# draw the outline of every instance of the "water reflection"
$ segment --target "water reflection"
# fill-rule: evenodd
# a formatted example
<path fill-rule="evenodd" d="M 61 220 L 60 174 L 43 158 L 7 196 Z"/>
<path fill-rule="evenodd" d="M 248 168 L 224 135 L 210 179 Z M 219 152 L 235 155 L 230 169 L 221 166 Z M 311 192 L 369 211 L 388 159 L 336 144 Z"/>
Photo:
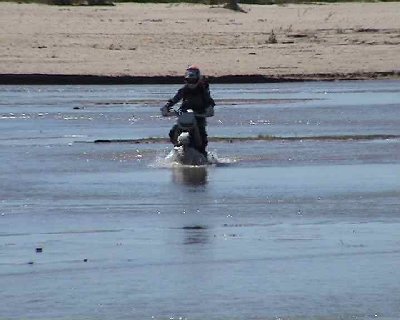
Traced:
<path fill-rule="evenodd" d="M 210 237 L 206 226 L 188 226 L 183 228 L 185 232 L 184 239 L 184 244 L 186 245 L 201 244 L 205 244 L 209 242 Z"/>
<path fill-rule="evenodd" d="M 206 185 L 208 181 L 207 178 L 207 168 L 205 167 L 174 167 L 172 173 L 173 171 L 173 180 L 175 183 L 192 186 L 199 186 Z"/>

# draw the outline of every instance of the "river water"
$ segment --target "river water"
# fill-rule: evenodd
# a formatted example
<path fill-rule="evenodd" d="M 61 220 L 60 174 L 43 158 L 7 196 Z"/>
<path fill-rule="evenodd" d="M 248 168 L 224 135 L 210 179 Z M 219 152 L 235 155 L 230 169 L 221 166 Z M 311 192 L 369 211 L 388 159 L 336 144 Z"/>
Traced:
<path fill-rule="evenodd" d="M 218 165 L 196 168 L 171 166 L 164 159 L 171 146 L 161 139 L 150 141 L 150 137 L 165 138 L 175 119 L 159 117 L 159 109 L 180 86 L 0 86 L 0 319 L 356 319 L 400 319 L 400 81 L 361 81 L 315 83 L 211 85 L 212 94 L 217 102 L 216 115 L 209 119 L 209 150 L 218 161 Z"/>

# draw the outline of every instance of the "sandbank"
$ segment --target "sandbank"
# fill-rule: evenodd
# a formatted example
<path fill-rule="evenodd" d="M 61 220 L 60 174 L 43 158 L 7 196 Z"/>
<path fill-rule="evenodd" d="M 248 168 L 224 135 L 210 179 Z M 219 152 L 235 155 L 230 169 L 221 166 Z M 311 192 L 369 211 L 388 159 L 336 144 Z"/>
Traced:
<path fill-rule="evenodd" d="M 194 63 L 200 66 L 205 74 L 219 82 L 279 81 L 391 78 L 400 78 L 400 3 L 293 4 L 281 6 L 242 5 L 247 13 L 234 12 L 223 8 L 189 4 L 119 4 L 109 7 L 66 7 L 31 4 L 0 3 L 0 83 L 65 83 L 152 83 L 173 83 L 179 80 L 187 66 Z"/>

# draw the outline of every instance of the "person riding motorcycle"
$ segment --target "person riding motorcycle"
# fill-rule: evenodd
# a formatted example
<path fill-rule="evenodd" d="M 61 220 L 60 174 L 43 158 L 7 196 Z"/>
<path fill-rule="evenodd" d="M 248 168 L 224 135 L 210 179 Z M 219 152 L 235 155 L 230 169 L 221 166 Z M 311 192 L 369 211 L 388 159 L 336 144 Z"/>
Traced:
<path fill-rule="evenodd" d="M 202 142 L 202 144 L 198 151 L 202 153 L 207 158 L 206 148 L 208 143 L 207 137 L 206 126 L 207 125 L 205 116 L 212 116 L 215 103 L 210 94 L 209 85 L 201 73 L 199 68 L 195 64 L 186 69 L 184 77 L 185 85 L 179 89 L 173 98 L 169 99 L 165 106 L 161 109 L 165 109 L 167 113 L 171 111 L 173 106 L 181 100 L 183 101 L 180 107 L 180 111 L 184 112 L 191 108 L 195 114 L 198 127 Z M 178 125 L 174 125 L 169 133 L 170 140 L 176 147 L 177 143 L 177 138 L 180 134 Z"/>

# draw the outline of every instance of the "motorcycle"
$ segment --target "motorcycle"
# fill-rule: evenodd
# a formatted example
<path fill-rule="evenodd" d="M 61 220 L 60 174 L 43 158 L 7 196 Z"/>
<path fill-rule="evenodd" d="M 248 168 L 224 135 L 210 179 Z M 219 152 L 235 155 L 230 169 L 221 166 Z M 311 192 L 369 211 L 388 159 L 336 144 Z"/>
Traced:
<path fill-rule="evenodd" d="M 190 109 L 185 111 L 181 110 L 178 112 L 174 110 L 169 111 L 166 107 L 161 108 L 161 112 L 164 117 L 177 116 L 177 121 L 178 135 L 176 139 L 177 142 L 173 149 L 169 154 L 166 159 L 170 161 L 185 165 L 197 166 L 209 164 L 208 156 L 206 156 L 198 150 L 202 144 L 202 139 L 197 124 L 196 117 L 209 117 L 214 115 L 214 108 L 212 107 L 207 108 L 206 114 L 196 114 Z"/>

